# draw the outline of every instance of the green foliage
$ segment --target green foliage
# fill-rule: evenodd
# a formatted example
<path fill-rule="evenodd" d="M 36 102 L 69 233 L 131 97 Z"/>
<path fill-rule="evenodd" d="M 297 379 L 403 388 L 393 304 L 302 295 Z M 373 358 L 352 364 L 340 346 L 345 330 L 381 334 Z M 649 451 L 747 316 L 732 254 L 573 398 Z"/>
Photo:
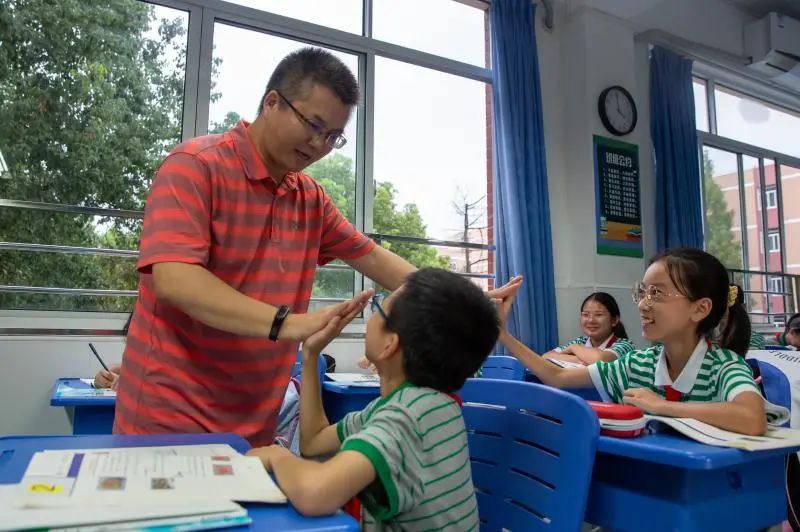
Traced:
<path fill-rule="evenodd" d="M 0 4 L 0 131 L 0 148 L 9 167 L 10 179 L 0 180 L 0 197 L 23 200 L 142 210 L 154 171 L 168 149 L 179 142 L 185 66 L 183 52 L 186 37 L 183 19 L 157 20 L 152 5 L 132 0 L 107 0 L 100 2 L 33 0 L 6 0 Z M 94 219 L 86 216 L 0 208 L 0 240 L 73 245 L 92 247 L 126 240 L 125 245 L 138 242 L 139 224 L 132 220 Z M 0 262 L 0 282 L 6 284 L 123 289 L 136 288 L 131 259 L 115 259 L 129 275 L 119 278 L 107 258 L 39 253 L 32 261 L 30 253 L 5 253 Z M 46 296 L 5 296 L 0 303 L 5 308 L 42 305 L 48 308 L 77 308 L 89 308 L 73 298 Z M 131 307 L 131 300 L 107 301 L 98 308 L 108 310 Z M 146 36 L 151 27 L 157 27 L 157 39 Z"/>
<path fill-rule="evenodd" d="M 224 117 L 222 122 L 213 122 L 209 130 L 209 134 L 220 134 L 225 132 L 235 127 L 242 118 L 237 112 L 229 111 Z"/>
<path fill-rule="evenodd" d="M 736 241 L 732 228 L 734 211 L 729 209 L 722 191 L 714 180 L 714 166 L 705 150 L 703 156 L 703 178 L 704 182 L 706 221 L 707 226 L 706 235 L 706 250 L 720 260 L 727 268 L 736 269 L 742 269 L 742 243 Z"/>
<path fill-rule="evenodd" d="M 378 183 L 373 204 L 373 231 L 378 234 L 411 236 L 422 238 L 426 238 L 426 229 L 416 204 L 409 204 L 398 210 L 394 199 L 396 192 L 392 183 Z M 354 222 L 355 194 L 355 176 L 353 160 L 339 153 L 335 153 L 311 165 L 306 171 L 320 183 L 345 217 Z M 449 258 L 438 255 L 436 248 L 426 245 L 383 241 L 382 246 L 392 251 L 418 267 L 429 267 L 448 268 Z M 353 291 L 353 275 L 346 272 L 332 271 L 319 271 L 313 295 L 320 297 L 346 297 Z"/>

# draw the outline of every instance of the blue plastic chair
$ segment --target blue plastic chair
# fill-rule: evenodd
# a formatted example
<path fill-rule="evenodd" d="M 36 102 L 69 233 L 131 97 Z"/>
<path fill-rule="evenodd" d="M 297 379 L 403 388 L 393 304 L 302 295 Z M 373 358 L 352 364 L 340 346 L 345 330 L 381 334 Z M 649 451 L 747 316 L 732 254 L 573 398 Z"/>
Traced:
<path fill-rule="evenodd" d="M 481 369 L 481 377 L 485 378 L 511 380 L 516 380 L 521 381 L 525 379 L 525 367 L 515 358 L 511 356 L 496 355 L 487 357 Z"/>
<path fill-rule="evenodd" d="M 583 400 L 572 394 L 538 384 L 481 378 L 468 380 L 460 392 L 467 430 L 473 479 L 476 489 L 481 531 L 513 530 L 518 531 L 580 531 L 583 519 L 591 480 L 596 447 L 600 428 L 596 415 Z"/>
<path fill-rule="evenodd" d="M 773 404 L 785 407 L 791 412 L 792 408 L 791 387 L 787 376 L 779 369 L 775 366 L 762 360 L 754 359 L 747 359 L 746 361 L 754 371 L 758 371 L 762 379 L 760 387 L 765 398 Z M 781 426 L 789 428 L 790 422 L 788 421 Z"/>
<path fill-rule="evenodd" d="M 301 373 L 302 365 L 302 352 L 298 350 L 296 361 L 293 367 L 292 372 L 292 378 L 299 378 Z M 325 375 L 327 367 L 327 364 L 324 358 L 323 354 L 320 354 L 318 360 L 319 377 L 321 384 L 325 379 Z"/>

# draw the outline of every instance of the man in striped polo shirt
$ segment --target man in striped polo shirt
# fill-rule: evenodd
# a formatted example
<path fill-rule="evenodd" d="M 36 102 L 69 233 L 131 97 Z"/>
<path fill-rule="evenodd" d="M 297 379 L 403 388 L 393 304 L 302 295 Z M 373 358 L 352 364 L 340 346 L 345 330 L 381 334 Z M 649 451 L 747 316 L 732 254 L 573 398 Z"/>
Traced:
<path fill-rule="evenodd" d="M 346 321 L 334 320 L 324 331 L 309 338 L 304 344 L 301 384 L 300 443 L 304 457 L 336 455 L 325 463 L 298 458 L 279 445 L 252 450 L 249 454 L 260 457 L 266 468 L 273 472 L 281 488 L 300 512 L 311 515 L 332 513 L 357 494 L 362 504 L 362 530 L 477 530 L 479 523 L 476 498 L 472 481 L 466 430 L 457 396 L 453 394 L 479 368 L 497 341 L 499 320 L 493 304 L 473 283 L 451 272 L 427 268 L 409 275 L 402 287 L 382 302 L 375 297 L 366 330 L 365 353 L 381 375 L 381 395 L 362 411 L 350 413 L 335 425 L 330 425 L 323 411 L 316 362 L 317 353 L 340 331 Z"/>
<path fill-rule="evenodd" d="M 114 433 L 131 434 L 178 432 L 236 432 L 255 445 L 270 444 L 299 342 L 325 325 L 333 315 L 344 315 L 361 303 L 357 300 L 307 313 L 316 266 L 338 258 L 386 288 L 395 289 L 414 268 L 401 258 L 376 245 L 356 229 L 342 215 L 319 184 L 301 171 L 347 141 L 342 133 L 360 96 L 356 79 L 343 63 L 326 51 L 308 48 L 287 55 L 272 74 L 253 123 L 241 122 L 226 134 L 198 137 L 180 144 L 168 155 L 156 173 L 147 202 L 137 268 L 140 274 L 139 295 L 131 322 L 120 375 Z"/>

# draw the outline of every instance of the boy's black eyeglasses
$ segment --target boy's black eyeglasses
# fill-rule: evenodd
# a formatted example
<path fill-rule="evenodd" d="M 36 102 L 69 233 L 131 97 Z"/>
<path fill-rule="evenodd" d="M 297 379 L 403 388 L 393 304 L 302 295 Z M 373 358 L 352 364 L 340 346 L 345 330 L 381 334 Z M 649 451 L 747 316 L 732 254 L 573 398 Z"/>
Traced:
<path fill-rule="evenodd" d="M 369 307 L 370 315 L 376 312 L 379 313 L 384 320 L 388 321 L 388 317 L 381 305 L 381 303 L 385 298 L 385 294 L 376 294 L 371 298 Z"/>

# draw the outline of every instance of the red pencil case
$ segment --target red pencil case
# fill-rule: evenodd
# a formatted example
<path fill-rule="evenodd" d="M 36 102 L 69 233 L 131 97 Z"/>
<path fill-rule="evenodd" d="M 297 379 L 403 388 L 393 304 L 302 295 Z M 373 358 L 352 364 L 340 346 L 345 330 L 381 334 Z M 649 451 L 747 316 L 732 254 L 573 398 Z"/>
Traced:
<path fill-rule="evenodd" d="M 641 435 L 645 430 L 647 423 L 643 410 L 635 406 L 601 402 L 595 401 L 586 401 L 597 415 L 601 426 L 601 434 L 614 437 L 627 438 L 635 437 Z"/>

